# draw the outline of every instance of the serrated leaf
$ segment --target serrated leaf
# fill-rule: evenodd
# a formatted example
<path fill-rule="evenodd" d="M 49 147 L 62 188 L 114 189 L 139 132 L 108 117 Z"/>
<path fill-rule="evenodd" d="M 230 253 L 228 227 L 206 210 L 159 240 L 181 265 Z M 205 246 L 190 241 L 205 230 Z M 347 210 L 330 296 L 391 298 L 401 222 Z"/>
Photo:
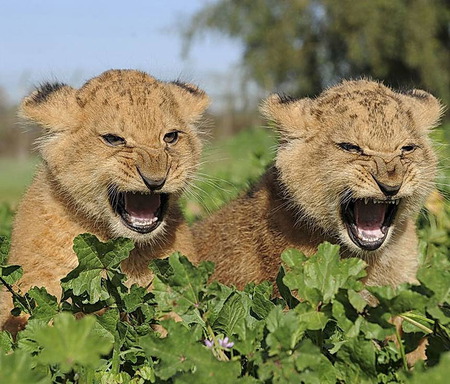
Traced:
<path fill-rule="evenodd" d="M 268 282 L 264 282 L 260 284 L 253 287 L 251 294 L 252 298 L 251 299 L 251 308 L 255 315 L 260 319 L 265 319 L 269 312 L 276 306 L 270 299 L 273 289 L 272 285 Z"/>
<path fill-rule="evenodd" d="M 148 291 L 143 287 L 141 287 L 135 284 L 133 284 L 130 289 L 128 293 L 123 296 L 122 299 L 124 303 L 126 311 L 130 313 L 133 312 L 145 301 L 144 298 L 148 293 Z"/>
<path fill-rule="evenodd" d="M 88 234 L 83 234 L 75 237 L 73 249 L 78 258 L 79 263 L 77 267 L 61 280 L 64 290 L 71 290 L 75 296 L 80 296 L 84 293 L 88 293 L 88 303 L 93 304 L 101 300 L 106 300 L 111 296 L 102 282 L 106 277 L 107 272 L 114 272 L 113 276 L 118 273 L 117 269 L 121 261 L 125 260 L 129 255 L 130 251 L 135 247 L 131 240 L 121 238 L 109 241 L 104 243 L 98 240 L 94 235 Z"/>
<path fill-rule="evenodd" d="M 357 281 L 365 275 L 365 268 L 366 264 L 360 259 L 352 258 L 340 260 L 339 253 L 339 246 L 328 243 L 324 243 L 319 245 L 317 253 L 309 258 L 307 258 L 298 251 L 294 250 L 284 251 L 281 257 L 283 261 L 289 269 L 282 281 L 292 290 L 296 290 L 299 296 L 307 301 L 314 307 L 321 303 L 328 303 L 332 301 L 340 288 L 349 288 L 358 290 L 362 289 L 362 283 Z"/>
<path fill-rule="evenodd" d="M 36 357 L 39 362 L 43 364 L 58 364 L 62 372 L 68 372 L 73 369 L 78 365 L 94 368 L 98 365 L 101 356 L 110 352 L 112 348 L 112 344 L 110 340 L 97 334 L 93 331 L 96 320 L 95 316 L 87 316 L 77 321 L 70 313 L 62 313 L 55 317 L 53 326 L 38 329 L 34 334 L 34 339 L 41 349 L 40 354 Z"/>
<path fill-rule="evenodd" d="M 46 321 L 48 321 L 55 316 L 58 312 L 58 304 L 57 300 L 55 296 L 49 294 L 45 288 L 32 287 L 28 292 L 28 295 L 33 299 L 34 299 L 36 307 L 33 310 L 32 314 L 31 319 L 40 319 Z"/>
<path fill-rule="evenodd" d="M 25 329 L 18 333 L 18 346 L 20 350 L 26 351 L 34 354 L 40 351 L 40 347 L 36 341 L 34 337 L 35 333 L 40 331 L 39 330 L 43 328 L 47 328 L 48 324 L 47 322 L 39 319 L 32 319 L 29 320 Z"/>
<path fill-rule="evenodd" d="M 213 325 L 213 330 L 223 331 L 226 336 L 230 337 L 236 334 L 241 334 L 245 328 L 245 322 L 250 310 L 251 303 L 249 298 L 244 292 L 234 292 L 225 302 L 216 320 Z"/>

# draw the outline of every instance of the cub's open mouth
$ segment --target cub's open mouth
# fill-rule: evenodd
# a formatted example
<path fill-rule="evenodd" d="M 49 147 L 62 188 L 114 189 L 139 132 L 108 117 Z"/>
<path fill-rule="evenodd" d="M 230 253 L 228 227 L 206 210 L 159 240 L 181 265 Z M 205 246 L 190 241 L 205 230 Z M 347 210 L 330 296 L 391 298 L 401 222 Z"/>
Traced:
<path fill-rule="evenodd" d="M 114 187 L 108 190 L 109 200 L 114 212 L 118 214 L 126 227 L 136 232 L 144 234 L 149 233 L 156 229 L 162 222 L 167 209 L 169 195 L 164 193 L 146 193 L 130 191 L 126 192 L 119 192 Z"/>
<path fill-rule="evenodd" d="M 365 250 L 376 250 L 382 245 L 386 238 L 397 212 L 400 201 L 399 199 L 391 200 L 380 200 L 368 198 L 362 199 L 352 199 L 341 206 L 341 212 L 342 218 L 345 224 L 350 238 L 357 246 Z"/>

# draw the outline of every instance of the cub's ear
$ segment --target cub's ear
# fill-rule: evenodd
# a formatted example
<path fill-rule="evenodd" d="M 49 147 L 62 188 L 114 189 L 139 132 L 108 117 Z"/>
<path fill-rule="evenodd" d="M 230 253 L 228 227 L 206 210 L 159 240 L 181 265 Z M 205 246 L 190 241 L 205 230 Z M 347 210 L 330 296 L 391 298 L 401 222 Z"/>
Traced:
<path fill-rule="evenodd" d="M 79 107 L 76 102 L 75 94 L 76 90 L 68 85 L 61 83 L 44 83 L 28 96 L 23 99 L 19 109 L 19 114 L 24 118 L 39 124 L 49 131 L 61 132 L 75 127 L 77 123 L 77 118 Z"/>
<path fill-rule="evenodd" d="M 427 131 L 438 125 L 441 118 L 444 112 L 445 108 L 440 102 L 439 100 L 429 93 L 422 90 L 414 89 L 401 95 L 407 103 L 412 114 L 414 121 L 419 128 Z"/>
<path fill-rule="evenodd" d="M 280 134 L 287 139 L 292 138 L 299 138 L 306 137 L 312 126 L 312 117 L 311 112 L 312 100 L 308 98 L 298 99 L 294 99 L 288 96 L 274 94 L 271 95 L 261 103 L 260 108 L 261 113 L 269 120 L 273 121 L 276 125 L 276 127 Z"/>
<path fill-rule="evenodd" d="M 179 106 L 182 117 L 189 123 L 195 123 L 201 116 L 209 105 L 210 104 L 210 100 L 206 93 L 195 85 L 178 81 L 168 83 L 169 88 Z"/>

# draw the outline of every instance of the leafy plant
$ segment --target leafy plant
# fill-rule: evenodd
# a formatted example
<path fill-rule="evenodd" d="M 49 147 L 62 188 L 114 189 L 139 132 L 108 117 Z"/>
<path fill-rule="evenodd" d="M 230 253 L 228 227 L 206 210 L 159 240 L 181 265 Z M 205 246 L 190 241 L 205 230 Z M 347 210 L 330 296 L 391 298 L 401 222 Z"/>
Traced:
<path fill-rule="evenodd" d="M 0 335 L 0 382 L 79 383 L 331 383 L 375 383 L 416 382 L 429 372 L 437 383 L 449 373 L 450 321 L 450 263 L 444 250 L 422 245 L 422 254 L 433 253 L 419 272 L 420 286 L 403 285 L 397 289 L 386 287 L 370 287 L 369 292 L 381 303 L 375 307 L 368 306 L 361 296 L 365 264 L 359 259 L 339 259 L 339 246 L 323 243 L 316 254 L 308 259 L 300 251 L 290 250 L 283 253 L 278 287 L 281 297 L 273 298 L 271 285 L 266 282 L 258 285 L 250 284 L 242 291 L 209 280 L 213 270 L 211 262 L 195 267 L 178 252 L 163 260 L 154 260 L 150 266 L 154 274 L 151 292 L 136 285 L 128 286 L 119 264 L 134 246 L 129 240 L 121 239 L 103 243 L 91 235 L 84 234 L 75 239 L 74 246 L 80 264 L 62 280 L 63 295 L 60 303 L 43 288 L 33 288 L 24 295 L 17 294 L 18 310 L 26 311 L 31 315 L 26 329 L 18 333 L 15 341 L 4 330 Z M 429 341 L 427 362 L 418 364 L 413 372 L 406 368 L 406 354 L 417 346 L 419 339 L 426 336 Z M 0 276 L 9 287 L 20 274 L 11 274 L 19 267 L 7 266 L 3 255 Z M 403 337 L 397 332 L 391 322 L 395 315 L 403 319 Z M 4 255 L 6 247 L 4 240 L 0 248 Z"/>

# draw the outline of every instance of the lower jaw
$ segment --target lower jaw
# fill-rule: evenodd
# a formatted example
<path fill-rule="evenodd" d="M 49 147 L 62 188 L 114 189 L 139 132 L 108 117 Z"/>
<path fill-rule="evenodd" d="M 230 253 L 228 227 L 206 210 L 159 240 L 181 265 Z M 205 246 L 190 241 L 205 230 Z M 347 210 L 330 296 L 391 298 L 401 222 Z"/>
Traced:
<path fill-rule="evenodd" d="M 357 237 L 353 232 L 348 226 L 347 223 L 345 226 L 349 237 L 353 244 L 357 246 L 360 250 L 365 251 L 374 251 L 380 248 L 385 242 L 388 235 L 389 227 L 387 230 L 386 235 L 382 238 L 378 240 L 372 241 L 365 241 Z"/>
<path fill-rule="evenodd" d="M 146 227 L 137 227 L 132 225 L 125 220 L 121 217 L 121 221 L 124 226 L 135 233 L 135 234 L 139 234 L 144 235 L 153 233 L 162 223 L 164 221 L 158 221 L 154 224 L 152 226 Z"/>

